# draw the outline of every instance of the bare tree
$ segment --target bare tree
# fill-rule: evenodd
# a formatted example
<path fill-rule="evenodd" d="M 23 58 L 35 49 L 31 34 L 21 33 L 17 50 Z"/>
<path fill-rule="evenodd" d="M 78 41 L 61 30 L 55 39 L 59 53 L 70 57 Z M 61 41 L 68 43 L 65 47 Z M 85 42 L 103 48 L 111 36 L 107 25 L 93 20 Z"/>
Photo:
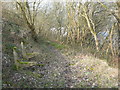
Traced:
<path fill-rule="evenodd" d="M 17 3 L 16 1 L 17 7 L 20 11 L 22 13 L 23 17 L 25 20 L 27 24 L 31 31 L 32 38 L 36 41 L 37 41 L 37 37 L 35 29 L 35 25 L 36 17 L 38 13 L 38 11 L 41 1 L 39 0 L 37 3 L 36 1 L 32 2 L 28 2 L 28 0 L 24 0 L 24 2 L 20 1 L 22 2 L 18 1 L 20 2 L 17 1 Z"/>

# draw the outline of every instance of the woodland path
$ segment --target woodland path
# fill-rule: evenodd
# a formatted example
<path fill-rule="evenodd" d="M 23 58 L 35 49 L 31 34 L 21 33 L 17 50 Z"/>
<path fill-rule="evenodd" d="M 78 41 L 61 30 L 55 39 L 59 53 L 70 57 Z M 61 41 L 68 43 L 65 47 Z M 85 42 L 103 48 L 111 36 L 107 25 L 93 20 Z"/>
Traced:
<path fill-rule="evenodd" d="M 78 88 L 89 87 L 87 88 L 93 87 L 100 88 L 100 87 L 104 88 L 113 87 L 118 87 L 118 70 L 114 68 L 109 67 L 107 63 L 100 60 L 91 56 L 83 55 L 79 53 L 73 56 L 75 57 L 67 56 L 66 53 L 61 53 L 61 51 L 52 46 L 48 43 L 40 44 L 33 42 L 31 42 L 32 48 L 30 49 L 34 52 L 39 52 L 39 55 L 31 60 L 31 61 L 35 61 L 41 64 L 41 66 L 35 66 L 25 69 L 14 72 L 11 77 L 10 82 L 12 82 L 10 86 L 8 87 L 19 87 L 39 88 L 63 88 L 67 87 L 72 88 Z"/>

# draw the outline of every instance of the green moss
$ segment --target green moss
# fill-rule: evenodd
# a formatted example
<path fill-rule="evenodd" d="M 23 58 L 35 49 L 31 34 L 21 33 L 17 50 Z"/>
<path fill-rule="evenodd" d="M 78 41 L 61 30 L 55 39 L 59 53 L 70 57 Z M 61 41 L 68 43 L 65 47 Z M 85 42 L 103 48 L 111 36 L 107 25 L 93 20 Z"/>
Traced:
<path fill-rule="evenodd" d="M 58 49 L 62 49 L 65 48 L 65 45 L 53 42 L 48 42 L 48 43 Z"/>
<path fill-rule="evenodd" d="M 28 75 L 32 75 L 34 73 L 31 71 L 26 71 L 24 72 Z"/>
<path fill-rule="evenodd" d="M 50 87 L 52 83 L 49 81 L 45 83 L 44 88 L 46 88 Z"/>
<path fill-rule="evenodd" d="M 24 88 L 31 88 L 27 85 L 24 85 Z"/>
<path fill-rule="evenodd" d="M 26 55 L 33 55 L 33 53 L 26 53 Z"/>
<path fill-rule="evenodd" d="M 18 62 L 21 64 L 29 64 L 29 62 Z"/>
<path fill-rule="evenodd" d="M 40 53 L 34 52 L 32 53 L 26 53 L 27 57 L 31 58 L 39 54 Z"/>
<path fill-rule="evenodd" d="M 46 84 L 45 83 L 45 87 L 48 87 L 50 85 Z"/>
<path fill-rule="evenodd" d="M 39 66 L 44 66 L 46 64 L 36 64 Z"/>
<path fill-rule="evenodd" d="M 33 73 L 33 76 L 37 78 L 41 78 L 42 76 L 42 75 L 37 73 Z"/>
<path fill-rule="evenodd" d="M 11 67 L 13 71 L 14 69 L 16 72 L 19 68 L 20 70 L 20 67 L 15 65 L 14 63 Z"/>

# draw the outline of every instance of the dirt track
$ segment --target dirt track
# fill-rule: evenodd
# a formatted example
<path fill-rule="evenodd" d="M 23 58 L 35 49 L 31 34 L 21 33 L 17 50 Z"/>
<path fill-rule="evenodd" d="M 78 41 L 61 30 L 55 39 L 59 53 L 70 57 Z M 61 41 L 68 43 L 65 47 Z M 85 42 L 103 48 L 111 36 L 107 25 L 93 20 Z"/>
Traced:
<path fill-rule="evenodd" d="M 52 46 L 48 44 L 39 44 L 31 43 L 31 45 L 34 44 L 32 48 L 30 49 L 34 52 L 39 52 L 40 54 L 32 60 L 30 61 L 36 61 L 44 66 L 34 66 L 27 69 L 21 70 L 14 72 L 10 80 L 11 83 L 12 84 L 7 87 L 25 87 L 34 88 L 32 87 L 38 88 L 42 88 L 46 87 L 50 88 L 61 88 L 68 87 L 73 88 L 94 87 L 103 88 L 118 87 L 118 70 L 113 68 L 109 67 L 107 63 L 100 60 L 91 56 L 83 55 L 79 53 L 73 56 L 69 55 L 69 57 L 65 55 L 67 54 L 65 53 L 61 53 L 61 51 L 56 49 Z M 32 69 L 33 68 L 35 69 Z"/>

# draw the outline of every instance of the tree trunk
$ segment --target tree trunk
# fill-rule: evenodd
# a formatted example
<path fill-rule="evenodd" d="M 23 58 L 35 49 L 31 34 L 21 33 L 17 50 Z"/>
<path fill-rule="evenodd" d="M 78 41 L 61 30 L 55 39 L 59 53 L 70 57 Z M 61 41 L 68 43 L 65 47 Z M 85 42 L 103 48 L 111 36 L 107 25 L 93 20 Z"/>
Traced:
<path fill-rule="evenodd" d="M 98 44 L 99 45 L 97 37 L 97 35 L 94 35 L 95 42 L 97 51 L 99 50 Z"/>
<path fill-rule="evenodd" d="M 35 40 L 33 41 L 38 42 L 38 40 L 35 30 L 31 30 L 31 37 Z"/>
<path fill-rule="evenodd" d="M 33 25 L 29 26 L 29 27 L 31 31 L 30 30 L 31 37 L 35 40 L 33 41 L 38 42 L 38 39 L 37 34 L 36 34 L 34 25 Z"/>
<path fill-rule="evenodd" d="M 85 14 L 81 16 L 85 17 L 86 20 L 90 31 L 94 38 L 96 46 L 96 50 L 99 51 L 99 44 L 96 32 L 95 31 L 95 27 L 93 22 L 89 17 L 87 13 L 87 9 L 86 11 L 85 7 L 83 7 L 84 13 Z"/>
<path fill-rule="evenodd" d="M 90 31 L 94 38 L 96 46 L 96 50 L 98 51 L 99 50 L 98 43 L 99 45 L 98 40 L 96 33 L 90 23 L 90 21 L 86 13 L 85 17 L 87 21 L 88 26 L 90 30 Z"/>

